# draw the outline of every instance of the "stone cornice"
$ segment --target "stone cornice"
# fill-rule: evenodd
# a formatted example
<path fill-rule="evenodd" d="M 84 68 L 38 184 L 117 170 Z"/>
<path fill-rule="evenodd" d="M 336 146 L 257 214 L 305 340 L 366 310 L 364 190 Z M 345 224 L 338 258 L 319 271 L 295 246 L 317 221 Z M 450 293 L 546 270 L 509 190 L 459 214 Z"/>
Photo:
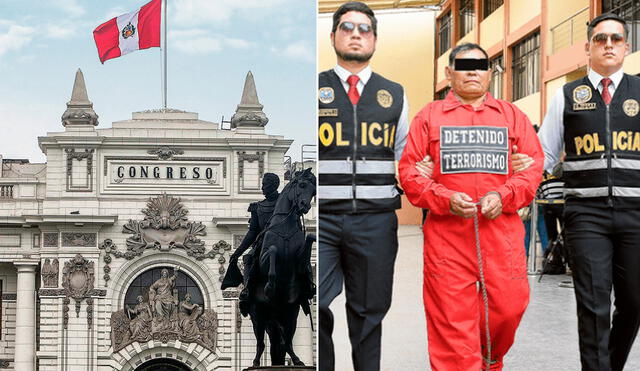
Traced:
<path fill-rule="evenodd" d="M 27 215 L 22 217 L 25 223 L 32 224 L 57 223 L 74 223 L 93 224 L 110 225 L 115 223 L 118 219 L 118 215 L 74 215 L 70 214 L 68 215 Z"/>
<path fill-rule="evenodd" d="M 75 136 L 54 136 L 38 137 L 39 144 L 41 148 L 48 147 L 63 147 L 76 146 L 84 148 L 112 148 L 116 147 L 121 148 L 127 146 L 138 146 L 144 149 L 150 149 L 154 147 L 169 145 L 174 146 L 180 146 L 186 149 L 196 149 L 200 147 L 206 147 L 217 146 L 222 147 L 243 148 L 247 147 L 265 149 L 272 147 L 284 146 L 288 147 L 293 143 L 294 139 L 286 139 L 282 136 L 272 135 L 246 136 L 239 135 L 233 136 L 214 138 L 210 137 L 188 138 L 127 137 L 110 137 L 103 136 L 97 137 Z"/>

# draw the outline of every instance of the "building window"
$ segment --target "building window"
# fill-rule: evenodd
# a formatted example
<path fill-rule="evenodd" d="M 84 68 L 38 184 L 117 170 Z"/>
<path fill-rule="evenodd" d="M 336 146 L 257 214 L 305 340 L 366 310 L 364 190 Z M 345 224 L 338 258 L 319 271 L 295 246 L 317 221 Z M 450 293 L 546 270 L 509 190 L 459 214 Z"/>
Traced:
<path fill-rule="evenodd" d="M 125 296 L 125 306 L 135 307 L 137 303 L 137 296 L 142 295 L 145 303 L 149 301 L 149 287 L 160 278 L 163 269 L 167 269 L 170 278 L 174 273 L 173 267 L 158 267 L 146 271 L 136 277 L 128 289 Z M 198 304 L 204 308 L 204 301 L 202 293 L 194 280 L 182 271 L 177 271 L 174 290 L 179 300 L 183 300 L 186 293 L 190 293 L 192 298 L 192 303 Z"/>
<path fill-rule="evenodd" d="M 473 29 L 475 22 L 475 15 L 474 0 L 461 0 L 459 14 L 460 36 L 462 37 L 468 33 Z"/>
<path fill-rule="evenodd" d="M 626 20 L 629 30 L 629 43 L 633 52 L 640 50 L 640 0 L 602 0 L 602 12 L 604 13 L 611 12 Z"/>
<path fill-rule="evenodd" d="M 491 76 L 491 82 L 489 87 L 489 91 L 493 97 L 499 99 L 503 99 L 503 74 L 504 70 L 503 65 L 503 59 L 502 55 L 493 58 L 490 62 Z"/>
<path fill-rule="evenodd" d="M 448 86 L 443 89 L 437 92 L 436 93 L 435 100 L 441 100 L 445 99 L 446 95 L 448 94 L 451 89 L 449 86 Z"/>
<path fill-rule="evenodd" d="M 438 40 L 438 45 L 439 47 L 438 52 L 438 56 L 443 55 L 451 46 L 451 14 L 452 13 L 448 12 L 439 19 Z"/>
<path fill-rule="evenodd" d="M 484 0 L 483 3 L 483 15 L 485 19 L 487 17 L 501 6 L 503 5 L 504 1 L 505 0 Z"/>
<path fill-rule="evenodd" d="M 536 33 L 526 38 L 513 47 L 513 97 L 513 101 L 520 99 L 531 94 L 539 91 L 540 83 L 540 41 L 539 32 Z"/>

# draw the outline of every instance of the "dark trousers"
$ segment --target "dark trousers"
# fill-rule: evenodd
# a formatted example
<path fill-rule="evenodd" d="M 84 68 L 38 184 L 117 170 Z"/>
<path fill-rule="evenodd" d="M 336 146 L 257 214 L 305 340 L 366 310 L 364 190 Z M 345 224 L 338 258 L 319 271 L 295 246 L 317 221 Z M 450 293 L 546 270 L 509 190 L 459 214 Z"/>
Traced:
<path fill-rule="evenodd" d="M 334 298 L 339 295 L 344 283 L 346 298 L 346 305 L 349 336 L 352 348 L 352 358 L 355 371 L 376 371 L 380 370 L 381 323 L 391 304 L 394 265 L 398 247 L 397 232 L 397 218 L 395 212 L 370 214 L 332 214 L 320 213 L 319 230 L 319 321 L 320 325 L 319 360 L 319 371 L 333 371 L 335 367 L 335 360 L 333 343 L 331 338 L 334 324 L 333 315 L 329 307 Z"/>
<path fill-rule="evenodd" d="M 579 339 L 582 367 L 582 371 L 622 371 L 640 324 L 640 210 L 616 210 L 612 208 L 597 208 L 570 204 L 565 207 L 565 231 L 567 242 L 573 257 L 572 267 L 577 304 Z M 610 315 L 612 286 L 615 299 L 614 303 L 615 309 L 612 322 Z"/>

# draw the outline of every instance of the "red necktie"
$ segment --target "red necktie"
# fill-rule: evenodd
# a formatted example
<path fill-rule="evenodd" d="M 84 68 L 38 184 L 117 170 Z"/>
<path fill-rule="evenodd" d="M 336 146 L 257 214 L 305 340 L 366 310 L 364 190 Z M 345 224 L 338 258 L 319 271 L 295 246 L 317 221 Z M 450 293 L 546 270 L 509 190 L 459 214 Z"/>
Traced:
<path fill-rule="evenodd" d="M 612 81 L 608 78 L 603 78 L 601 81 L 603 87 L 602 91 L 601 96 L 606 105 L 610 104 L 612 98 L 609 92 L 608 87 Z"/>
<path fill-rule="evenodd" d="M 358 103 L 360 96 L 356 86 L 360 78 L 356 75 L 352 75 L 348 77 L 347 81 L 349 85 L 348 96 L 352 104 L 355 105 Z"/>

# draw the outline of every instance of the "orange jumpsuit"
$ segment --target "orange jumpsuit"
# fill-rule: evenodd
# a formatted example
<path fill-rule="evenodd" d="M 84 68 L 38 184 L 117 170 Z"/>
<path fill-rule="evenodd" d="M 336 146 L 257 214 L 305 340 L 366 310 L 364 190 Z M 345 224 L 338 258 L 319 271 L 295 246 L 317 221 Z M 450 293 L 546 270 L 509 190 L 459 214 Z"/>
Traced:
<path fill-rule="evenodd" d="M 424 228 L 424 300 L 427 322 L 429 353 L 432 371 L 475 371 L 484 366 L 483 360 L 485 340 L 484 308 L 481 292 L 478 288 L 479 275 L 473 221 L 452 214 L 450 210 L 450 197 L 457 192 L 465 192 L 476 202 L 488 192 L 497 191 L 502 197 L 502 214 L 492 221 L 484 217 L 478 211 L 480 240 L 489 305 L 489 319 L 492 349 L 492 370 L 501 370 L 503 357 L 513 343 L 516 330 L 528 303 L 529 298 L 524 241 L 524 227 L 516 211 L 531 202 L 541 179 L 544 156 L 534 129 L 526 115 L 511 103 L 495 99 L 488 93 L 482 105 L 476 108 L 463 104 L 450 92 L 445 99 L 427 104 L 412 121 L 406 147 L 399 165 L 400 180 L 407 197 L 413 205 L 430 210 Z M 518 146 L 518 152 L 527 154 L 536 161 L 528 169 L 514 174 L 510 168 L 509 161 L 513 144 Z M 434 161 L 434 172 L 431 178 L 421 176 L 414 166 L 428 154 Z"/>

